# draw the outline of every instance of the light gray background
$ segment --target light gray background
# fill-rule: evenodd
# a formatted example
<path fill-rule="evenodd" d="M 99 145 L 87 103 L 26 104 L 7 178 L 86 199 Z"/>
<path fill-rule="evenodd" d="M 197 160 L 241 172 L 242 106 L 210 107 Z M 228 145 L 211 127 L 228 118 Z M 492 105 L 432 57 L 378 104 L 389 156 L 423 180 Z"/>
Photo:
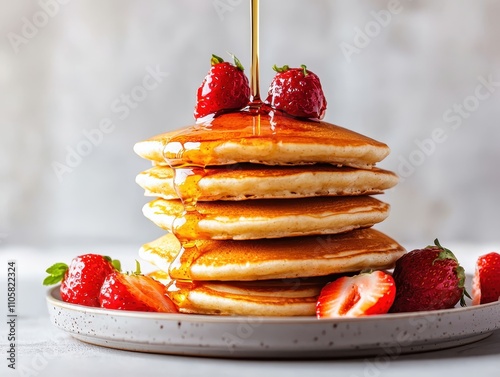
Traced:
<path fill-rule="evenodd" d="M 32 245 L 125 243 L 134 248 L 163 233 L 141 215 L 141 207 L 147 200 L 134 180 L 136 174 L 150 165 L 132 152 L 133 143 L 146 137 L 194 123 L 192 114 L 196 90 L 208 69 L 211 52 L 227 57 L 226 51 L 236 54 L 250 72 L 249 0 L 197 0 L 169 1 L 152 0 L 68 1 L 53 8 L 44 21 L 40 2 L 0 0 L 0 238 L 4 244 L 28 244 Z M 327 120 L 388 143 L 393 153 L 379 165 L 408 177 L 382 198 L 393 206 L 390 217 L 378 227 L 402 243 L 428 245 L 437 236 L 444 242 L 500 242 L 498 210 L 500 142 L 500 84 L 480 91 L 482 99 L 473 100 L 482 78 L 500 82 L 500 2 L 493 0 L 400 0 L 397 13 L 377 27 L 373 11 L 387 16 L 389 1 L 319 0 L 261 0 L 261 85 L 263 96 L 273 75 L 272 64 L 305 65 L 320 76 L 328 102 Z M 109 117 L 115 127 L 60 181 L 51 166 L 54 162 L 65 163 L 69 149 L 75 149 L 85 140 L 84 131 L 98 128 L 101 121 Z M 130 94 L 148 73 L 148 66 L 169 75 L 125 116 L 111 107 L 124 94 Z M 347 59 L 340 46 L 354 43 L 358 29 L 371 31 L 369 43 Z M 35 22 L 42 26 L 15 49 L 12 32 L 21 37 L 27 21 Z M 449 110 L 465 101 L 471 111 L 449 122 L 443 118 Z M 438 134 L 440 142 L 420 153 L 418 143 Z M 419 163 L 411 174 L 400 165 L 412 157 Z"/>

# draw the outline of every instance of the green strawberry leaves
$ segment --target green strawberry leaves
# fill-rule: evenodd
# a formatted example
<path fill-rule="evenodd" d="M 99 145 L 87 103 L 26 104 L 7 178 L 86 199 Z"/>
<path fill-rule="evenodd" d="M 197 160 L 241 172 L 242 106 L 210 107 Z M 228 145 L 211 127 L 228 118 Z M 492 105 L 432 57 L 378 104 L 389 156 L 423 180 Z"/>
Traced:
<path fill-rule="evenodd" d="M 429 246 L 426 248 L 433 248 L 436 246 L 440 251 L 436 259 L 432 262 L 434 263 L 439 260 L 445 260 L 450 259 L 455 261 L 457 265 L 455 272 L 458 279 L 458 288 L 463 289 L 463 294 L 460 300 L 460 306 L 465 307 L 466 305 L 464 295 L 470 299 L 472 298 L 465 288 L 465 284 L 466 276 L 464 268 L 460 266 L 458 261 L 456 257 L 452 251 L 443 247 L 437 238 L 434 241 L 435 246 Z"/>
<path fill-rule="evenodd" d="M 279 67 L 275 64 L 272 68 L 273 70 L 279 73 L 283 73 L 288 71 L 291 68 L 287 65 L 285 65 L 281 67 Z M 306 76 L 309 74 L 307 70 L 307 66 L 303 64 L 299 65 L 302 69 L 303 74 Z"/>
<path fill-rule="evenodd" d="M 281 67 L 279 67 L 275 64 L 276 65 L 273 65 L 272 69 L 277 72 L 279 73 L 283 73 L 288 71 L 290 69 L 288 65 L 285 65 Z"/>
<path fill-rule="evenodd" d="M 211 61 L 211 65 L 213 66 L 220 63 L 222 63 L 225 61 L 222 58 L 214 54 L 212 54 Z"/>
<path fill-rule="evenodd" d="M 43 284 L 44 285 L 53 285 L 58 283 L 61 282 L 65 274 L 68 269 L 68 265 L 64 263 L 55 263 L 55 264 L 49 267 L 46 271 L 49 275 L 44 279 Z"/>
<path fill-rule="evenodd" d="M 214 66 L 218 64 L 223 63 L 225 62 L 223 58 L 214 54 L 212 54 L 211 61 L 211 65 Z M 244 68 L 242 64 L 238 58 L 233 54 L 229 53 L 229 55 L 233 58 L 234 64 L 234 66 L 238 68 L 239 70 L 244 71 Z"/>
<path fill-rule="evenodd" d="M 58 262 L 46 269 L 46 271 L 49 275 L 43 280 L 43 285 L 49 286 L 62 282 L 67 271 L 68 271 L 69 267 L 66 263 Z M 114 260 L 108 256 L 103 256 L 104 259 L 111 263 L 116 270 L 121 272 L 121 264 L 119 260 Z"/>
<path fill-rule="evenodd" d="M 244 71 L 244 68 L 242 64 L 238 58 L 233 54 L 229 54 L 232 56 L 234 63 L 235 66 L 242 71 Z"/>
<path fill-rule="evenodd" d="M 132 273 L 135 275 L 142 275 L 141 268 L 139 261 L 136 260 L 135 263 L 136 261 L 136 270 Z"/>
<path fill-rule="evenodd" d="M 121 272 L 121 262 L 118 260 L 112 260 L 112 258 L 108 256 L 103 256 L 103 258 L 111 263 L 116 270 Z"/>

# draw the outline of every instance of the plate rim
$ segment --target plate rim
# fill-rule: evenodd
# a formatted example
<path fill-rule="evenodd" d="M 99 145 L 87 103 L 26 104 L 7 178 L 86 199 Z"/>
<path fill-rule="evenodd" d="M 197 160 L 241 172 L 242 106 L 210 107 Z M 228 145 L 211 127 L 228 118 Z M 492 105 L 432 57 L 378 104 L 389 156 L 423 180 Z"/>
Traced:
<path fill-rule="evenodd" d="M 331 323 L 351 323 L 366 322 L 369 320 L 378 320 L 382 321 L 394 319 L 409 320 L 418 317 L 436 316 L 455 313 L 457 314 L 487 310 L 492 307 L 500 306 L 500 300 L 495 302 L 485 304 L 475 305 L 470 304 L 464 307 L 456 307 L 448 309 L 430 310 L 415 312 L 391 313 L 357 317 L 319 318 L 313 316 L 223 316 L 196 314 L 176 313 L 165 313 L 133 311 L 113 309 L 85 306 L 66 302 L 61 299 L 59 294 L 60 284 L 48 289 L 46 295 L 46 302 L 65 309 L 91 314 L 104 315 L 112 315 L 122 317 L 126 317 L 141 318 L 155 320 L 172 320 L 201 322 L 208 323 L 220 323 L 229 324 L 234 323 L 238 324 L 245 320 L 259 319 L 260 321 L 272 324 L 284 323 L 289 324 Z M 500 320 L 496 327 L 493 331 L 500 328 Z"/>
<path fill-rule="evenodd" d="M 500 302 L 441 310 L 352 317 L 319 319 L 314 316 L 293 317 L 247 316 L 222 316 L 176 313 L 159 313 L 106 309 L 67 303 L 61 300 L 57 285 L 47 291 L 47 306 L 52 324 L 77 340 L 94 345 L 119 350 L 172 355 L 235 359 L 341 359 L 379 356 L 396 349 L 397 355 L 433 351 L 465 345 L 484 339 L 500 328 Z M 443 332 L 438 331 L 441 324 L 447 329 Z M 463 319 L 470 321 L 470 325 L 464 326 Z"/>

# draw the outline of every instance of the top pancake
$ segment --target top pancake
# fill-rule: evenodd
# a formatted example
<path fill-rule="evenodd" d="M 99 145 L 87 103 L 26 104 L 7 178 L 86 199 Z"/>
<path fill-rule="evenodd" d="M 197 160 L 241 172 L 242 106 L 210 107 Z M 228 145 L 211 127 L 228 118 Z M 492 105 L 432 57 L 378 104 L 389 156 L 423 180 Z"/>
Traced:
<path fill-rule="evenodd" d="M 387 145 L 355 132 L 326 122 L 295 119 L 281 115 L 253 114 L 239 112 L 221 115 L 206 123 L 194 125 L 180 130 L 162 134 L 136 144 L 133 149 L 139 156 L 152 161 L 156 164 L 176 166 L 186 165 L 207 166 L 250 162 L 272 165 L 296 165 L 316 163 L 327 163 L 362 168 L 370 168 L 387 156 L 390 151 Z"/>

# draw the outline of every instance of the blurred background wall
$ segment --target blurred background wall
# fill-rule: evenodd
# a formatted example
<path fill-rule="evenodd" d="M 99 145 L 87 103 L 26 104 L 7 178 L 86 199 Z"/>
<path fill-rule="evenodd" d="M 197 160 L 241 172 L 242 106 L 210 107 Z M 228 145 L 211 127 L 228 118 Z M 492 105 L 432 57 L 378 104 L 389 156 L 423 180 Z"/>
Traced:
<path fill-rule="evenodd" d="M 134 180 L 136 174 L 150 165 L 131 151 L 136 141 L 192 123 L 196 89 L 208 70 L 211 53 L 228 57 L 227 52 L 235 53 L 250 72 L 249 0 L 119 0 L 97 1 L 68 0 L 14 1 L 0 0 L 0 240 L 5 244 L 53 245 L 58 244 L 127 243 L 141 245 L 162 233 L 141 215 L 141 207 L 147 200 Z M 387 143 L 393 152 L 380 166 L 397 172 L 403 181 L 381 198 L 393 205 L 390 217 L 377 227 L 400 241 L 428 245 L 437 236 L 443 241 L 499 242 L 500 142 L 500 2 L 493 0 L 309 0 L 261 0 L 261 87 L 264 96 L 273 75 L 272 64 L 305 65 L 320 76 L 329 104 L 325 120 L 347 127 Z"/>

